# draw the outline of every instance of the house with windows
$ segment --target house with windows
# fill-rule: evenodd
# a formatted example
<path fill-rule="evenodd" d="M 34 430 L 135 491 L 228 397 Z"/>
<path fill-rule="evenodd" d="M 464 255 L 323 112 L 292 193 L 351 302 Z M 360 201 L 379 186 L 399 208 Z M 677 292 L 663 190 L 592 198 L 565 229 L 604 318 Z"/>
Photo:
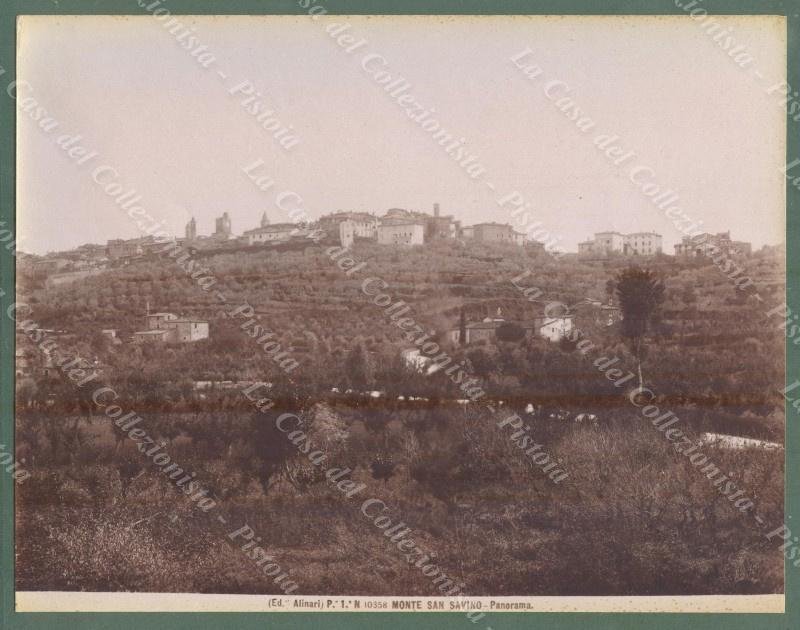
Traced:
<path fill-rule="evenodd" d="M 552 341 L 558 341 L 569 334 L 573 329 L 572 315 L 567 315 L 555 317 L 536 317 L 531 321 L 515 321 L 505 320 L 499 308 L 497 314 L 492 317 L 486 317 L 482 321 L 467 323 L 464 328 L 465 338 L 462 343 L 469 344 L 484 340 L 493 341 L 497 339 L 497 332 L 500 327 L 506 325 L 512 325 L 523 330 L 525 339 L 539 336 Z M 454 343 L 461 343 L 461 331 L 459 326 L 448 330 L 448 338 Z"/>
<path fill-rule="evenodd" d="M 442 215 L 439 203 L 433 203 L 433 214 L 399 208 L 392 208 L 387 210 L 378 227 L 384 226 L 406 224 L 419 224 L 422 228 L 422 241 L 426 243 L 436 240 L 456 238 L 460 230 L 460 222 L 454 219 L 453 215 Z M 394 238 L 392 229 L 384 229 L 384 244 L 392 244 Z M 417 228 L 415 228 L 415 234 L 413 238 L 417 240 Z M 381 243 L 380 232 L 377 241 Z"/>
<path fill-rule="evenodd" d="M 624 235 L 623 253 L 627 255 L 652 256 L 662 252 L 662 236 L 654 232 L 639 232 Z"/>
<path fill-rule="evenodd" d="M 493 222 L 486 222 L 472 226 L 472 238 L 475 242 L 492 243 L 505 243 L 523 246 L 525 241 L 524 234 L 515 231 L 510 225 Z"/>
<path fill-rule="evenodd" d="M 365 212 L 351 211 L 341 211 L 335 213 L 322 216 L 317 222 L 317 227 L 326 232 L 332 234 L 340 234 L 342 224 L 346 223 L 348 228 L 352 233 L 353 238 L 375 239 L 379 221 L 377 216 Z"/>
<path fill-rule="evenodd" d="M 272 242 L 288 241 L 292 237 L 299 234 L 301 231 L 295 223 L 275 223 L 261 226 L 244 232 L 242 237 L 246 239 L 246 244 L 250 246 L 255 245 Z"/>
<path fill-rule="evenodd" d="M 424 242 L 425 228 L 424 224 L 420 222 L 398 219 L 396 220 L 385 220 L 377 227 L 377 240 L 378 244 L 387 245 L 396 245 L 403 246 L 422 245 Z"/>
<path fill-rule="evenodd" d="M 613 231 L 595 233 L 594 238 L 577 244 L 579 257 L 586 258 L 596 257 L 594 258 L 607 257 L 614 254 L 626 256 L 653 256 L 662 253 L 662 236 L 654 232 L 641 232 L 625 234 Z"/>
<path fill-rule="evenodd" d="M 155 343 L 188 343 L 209 338 L 209 323 L 204 320 L 192 318 L 180 318 L 173 313 L 159 312 L 157 313 L 149 313 L 145 316 L 146 322 L 146 330 L 138 331 L 133 334 L 133 341 L 138 344 Z"/>

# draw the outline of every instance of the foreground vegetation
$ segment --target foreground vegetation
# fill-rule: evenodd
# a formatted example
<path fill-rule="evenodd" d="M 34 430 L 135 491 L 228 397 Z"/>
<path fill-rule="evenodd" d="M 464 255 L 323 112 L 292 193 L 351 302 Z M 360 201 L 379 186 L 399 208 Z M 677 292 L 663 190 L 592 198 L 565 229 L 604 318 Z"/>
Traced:
<path fill-rule="evenodd" d="M 237 527 L 246 521 L 263 539 L 261 544 L 285 566 L 304 594 L 438 595 L 433 587 L 359 510 L 363 500 L 374 496 L 388 505 L 390 518 L 410 526 L 421 546 L 433 552 L 444 572 L 464 582 L 468 593 L 488 595 L 589 594 L 769 593 L 782 591 L 781 552 L 766 540 L 751 517 L 740 512 L 696 469 L 665 446 L 663 436 L 633 416 L 619 418 L 600 426 L 548 421 L 535 424 L 534 435 L 561 459 L 570 476 L 558 485 L 547 479 L 496 427 L 496 419 L 455 409 L 419 410 L 388 413 L 316 408 L 313 415 L 336 414 L 348 436 L 329 451 L 332 463 L 354 469 L 353 480 L 367 485 L 359 498 L 347 500 L 301 456 L 290 459 L 286 474 L 274 477 L 266 489 L 259 483 L 260 463 L 252 422 L 272 422 L 261 413 L 255 419 L 231 414 L 165 416 L 156 422 L 181 428 L 178 436 L 171 432 L 170 454 L 214 492 L 220 514 Z M 75 452 L 45 438 L 38 444 L 39 457 L 54 462 L 18 488 L 18 589 L 119 590 L 270 593 L 279 591 L 225 536 L 231 531 L 197 508 L 128 443 L 115 448 L 108 419 L 81 422 L 76 430 L 83 434 Z M 771 522 L 782 522 L 782 461 L 773 453 L 708 450 L 725 470 L 738 471 L 740 484 L 757 492 L 759 513 Z M 325 444 L 325 434 L 312 433 L 318 444 Z"/>

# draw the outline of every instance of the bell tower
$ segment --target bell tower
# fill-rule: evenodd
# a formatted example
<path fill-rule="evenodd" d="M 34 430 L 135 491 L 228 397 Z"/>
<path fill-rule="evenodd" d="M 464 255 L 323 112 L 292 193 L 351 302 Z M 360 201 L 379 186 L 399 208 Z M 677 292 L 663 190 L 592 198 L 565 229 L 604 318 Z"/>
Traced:
<path fill-rule="evenodd" d="M 196 239 L 197 230 L 196 227 L 196 222 L 193 216 L 190 221 L 186 224 L 185 229 L 185 235 L 186 239 L 190 241 Z"/>

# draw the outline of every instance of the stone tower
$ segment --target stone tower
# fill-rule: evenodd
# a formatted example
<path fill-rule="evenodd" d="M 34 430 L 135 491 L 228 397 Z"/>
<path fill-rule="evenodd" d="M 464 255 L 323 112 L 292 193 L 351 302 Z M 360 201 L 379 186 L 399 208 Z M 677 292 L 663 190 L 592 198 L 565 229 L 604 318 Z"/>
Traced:
<path fill-rule="evenodd" d="M 231 236 L 231 221 L 227 212 L 224 212 L 223 215 L 215 220 L 215 230 L 214 237 L 223 240 L 228 240 Z"/>
<path fill-rule="evenodd" d="M 196 221 L 193 216 L 190 221 L 186 224 L 185 229 L 185 235 L 186 239 L 191 241 L 196 239 L 197 232 L 196 225 Z"/>
<path fill-rule="evenodd" d="M 265 227 L 269 225 L 270 223 L 266 212 L 264 212 L 261 218 L 260 225 L 260 227 Z"/>

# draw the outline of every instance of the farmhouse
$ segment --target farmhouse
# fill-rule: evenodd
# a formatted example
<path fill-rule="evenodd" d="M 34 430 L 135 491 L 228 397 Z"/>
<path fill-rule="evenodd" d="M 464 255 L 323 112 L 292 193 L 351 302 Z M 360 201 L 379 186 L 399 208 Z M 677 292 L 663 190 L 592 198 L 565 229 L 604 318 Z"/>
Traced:
<path fill-rule="evenodd" d="M 188 318 L 178 318 L 174 313 L 161 312 L 145 315 L 147 330 L 135 332 L 133 336 L 133 341 L 140 344 L 157 342 L 170 343 L 188 343 L 209 337 L 209 325 L 207 321 Z"/>
<path fill-rule="evenodd" d="M 557 342 L 568 335 L 573 329 L 573 324 L 572 315 L 566 315 L 557 317 L 547 318 L 539 325 L 539 335 L 547 339 L 552 342 Z"/>
<path fill-rule="evenodd" d="M 553 317 L 537 317 L 529 322 L 518 322 L 504 320 L 498 308 L 498 314 L 494 317 L 488 317 L 479 322 L 468 323 L 464 328 L 465 338 L 463 343 L 468 344 L 475 343 L 482 340 L 498 340 L 497 330 L 504 326 L 520 328 L 524 333 L 523 338 L 530 338 L 537 335 L 552 341 L 558 341 L 569 334 L 573 328 L 572 315 Z M 459 343 L 461 335 L 460 327 L 448 330 L 448 338 L 454 343 Z"/>

